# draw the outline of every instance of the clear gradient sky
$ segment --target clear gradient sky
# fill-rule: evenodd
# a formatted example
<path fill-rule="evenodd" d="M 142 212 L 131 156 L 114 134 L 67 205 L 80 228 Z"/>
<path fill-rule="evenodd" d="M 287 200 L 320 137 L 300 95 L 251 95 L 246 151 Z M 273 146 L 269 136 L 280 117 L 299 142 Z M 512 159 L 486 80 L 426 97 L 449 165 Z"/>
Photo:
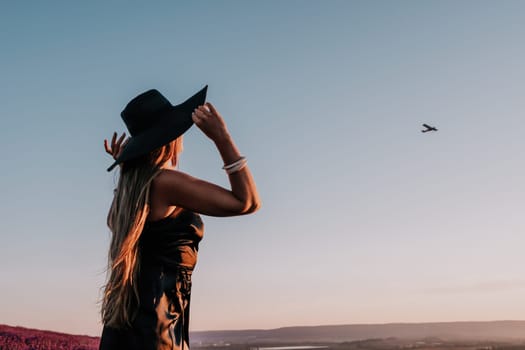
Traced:
<path fill-rule="evenodd" d="M 3 1 L 0 6 L 0 154 L 1 158 L 0 207 L 0 323 L 94 335 L 101 333 L 98 308 L 110 235 L 105 222 L 116 177 L 105 170 L 111 163 L 101 142 L 113 132 L 126 130 L 118 115 L 129 99 L 150 88 L 160 89 L 175 105 L 209 83 L 208 100 L 217 105 L 254 174 L 264 206 L 254 215 L 235 218 L 204 218 L 206 230 L 193 280 L 191 330 L 270 328 L 295 325 L 513 319 L 525 319 L 524 233 L 525 65 L 525 1 L 281 1 Z M 210 141 L 195 126 L 186 134 L 181 169 L 195 176 L 228 186 L 220 158 Z M 436 125 L 438 133 L 420 133 L 421 123 Z"/>

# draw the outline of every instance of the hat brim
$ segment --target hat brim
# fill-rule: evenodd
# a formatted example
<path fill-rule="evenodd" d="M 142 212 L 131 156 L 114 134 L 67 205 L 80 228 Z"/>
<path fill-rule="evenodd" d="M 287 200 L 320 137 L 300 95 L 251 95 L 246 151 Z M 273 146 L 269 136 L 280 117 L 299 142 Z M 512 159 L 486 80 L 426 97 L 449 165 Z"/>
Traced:
<path fill-rule="evenodd" d="M 207 89 L 208 85 L 182 103 L 171 108 L 151 127 L 137 135 L 131 137 L 119 156 L 111 166 L 106 171 L 111 171 L 117 165 L 148 153 L 167 144 L 182 135 L 193 125 L 192 114 L 196 107 L 205 104 Z"/>

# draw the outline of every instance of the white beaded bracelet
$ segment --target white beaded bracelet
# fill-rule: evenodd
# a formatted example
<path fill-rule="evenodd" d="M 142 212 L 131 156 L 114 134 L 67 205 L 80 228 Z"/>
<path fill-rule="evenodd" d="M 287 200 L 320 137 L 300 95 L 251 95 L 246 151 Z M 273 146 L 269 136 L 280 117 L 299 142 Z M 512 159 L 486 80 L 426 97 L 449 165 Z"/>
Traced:
<path fill-rule="evenodd" d="M 225 170 L 238 166 L 237 165 L 242 163 L 246 161 L 246 158 L 242 156 L 240 156 L 242 157 L 238 160 L 230 164 L 225 165 L 221 168 Z"/>
<path fill-rule="evenodd" d="M 240 170 L 246 166 L 247 164 L 247 160 L 245 157 L 241 157 L 240 159 L 235 162 L 223 166 L 222 169 L 224 169 L 227 173 L 228 175 L 236 172 Z"/>

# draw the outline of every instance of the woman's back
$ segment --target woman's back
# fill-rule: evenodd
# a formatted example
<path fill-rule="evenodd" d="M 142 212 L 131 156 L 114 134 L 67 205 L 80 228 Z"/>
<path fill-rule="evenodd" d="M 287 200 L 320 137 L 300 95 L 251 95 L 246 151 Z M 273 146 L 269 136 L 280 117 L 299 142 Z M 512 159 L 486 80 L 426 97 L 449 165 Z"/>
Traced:
<path fill-rule="evenodd" d="M 131 328 L 118 330 L 110 327 L 104 327 L 101 339 L 100 350 L 119 349 L 141 350 L 150 349 L 160 350 L 169 349 L 187 349 L 189 344 L 184 343 L 189 335 L 189 311 L 191 291 L 191 276 L 197 261 L 198 245 L 203 236 L 203 222 L 198 214 L 182 209 L 178 209 L 171 215 L 163 219 L 146 223 L 139 241 L 139 251 L 141 261 L 138 280 L 140 303 L 137 307 L 137 313 Z"/>

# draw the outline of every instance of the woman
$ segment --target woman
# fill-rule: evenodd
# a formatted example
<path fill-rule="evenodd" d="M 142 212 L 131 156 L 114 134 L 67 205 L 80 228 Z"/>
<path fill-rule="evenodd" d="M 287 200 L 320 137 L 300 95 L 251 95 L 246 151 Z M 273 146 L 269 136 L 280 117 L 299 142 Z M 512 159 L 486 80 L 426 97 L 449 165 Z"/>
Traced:
<path fill-rule="evenodd" d="M 129 139 L 124 141 L 125 133 L 119 139 L 115 132 L 110 145 L 104 140 L 105 151 L 113 156 L 115 161 L 108 171 L 119 164 L 120 175 L 108 217 L 108 225 L 112 233 L 108 262 L 108 280 L 105 286 L 101 312 L 104 326 L 101 337 L 100 350 L 133 349 L 141 350 L 188 349 L 189 313 L 191 286 L 191 274 L 196 263 L 198 244 L 202 238 L 203 226 L 199 214 L 215 216 L 231 216 L 247 214 L 256 211 L 260 205 L 259 197 L 245 158 L 241 156 L 230 135 L 223 119 L 211 103 L 205 103 L 207 86 L 180 105 L 173 106 L 157 90 L 150 90 L 131 100 L 121 114 L 131 135 Z M 229 178 L 231 190 L 193 177 L 175 169 L 179 155 L 182 150 L 182 135 L 193 123 L 214 142 L 225 164 L 224 168 Z"/>

